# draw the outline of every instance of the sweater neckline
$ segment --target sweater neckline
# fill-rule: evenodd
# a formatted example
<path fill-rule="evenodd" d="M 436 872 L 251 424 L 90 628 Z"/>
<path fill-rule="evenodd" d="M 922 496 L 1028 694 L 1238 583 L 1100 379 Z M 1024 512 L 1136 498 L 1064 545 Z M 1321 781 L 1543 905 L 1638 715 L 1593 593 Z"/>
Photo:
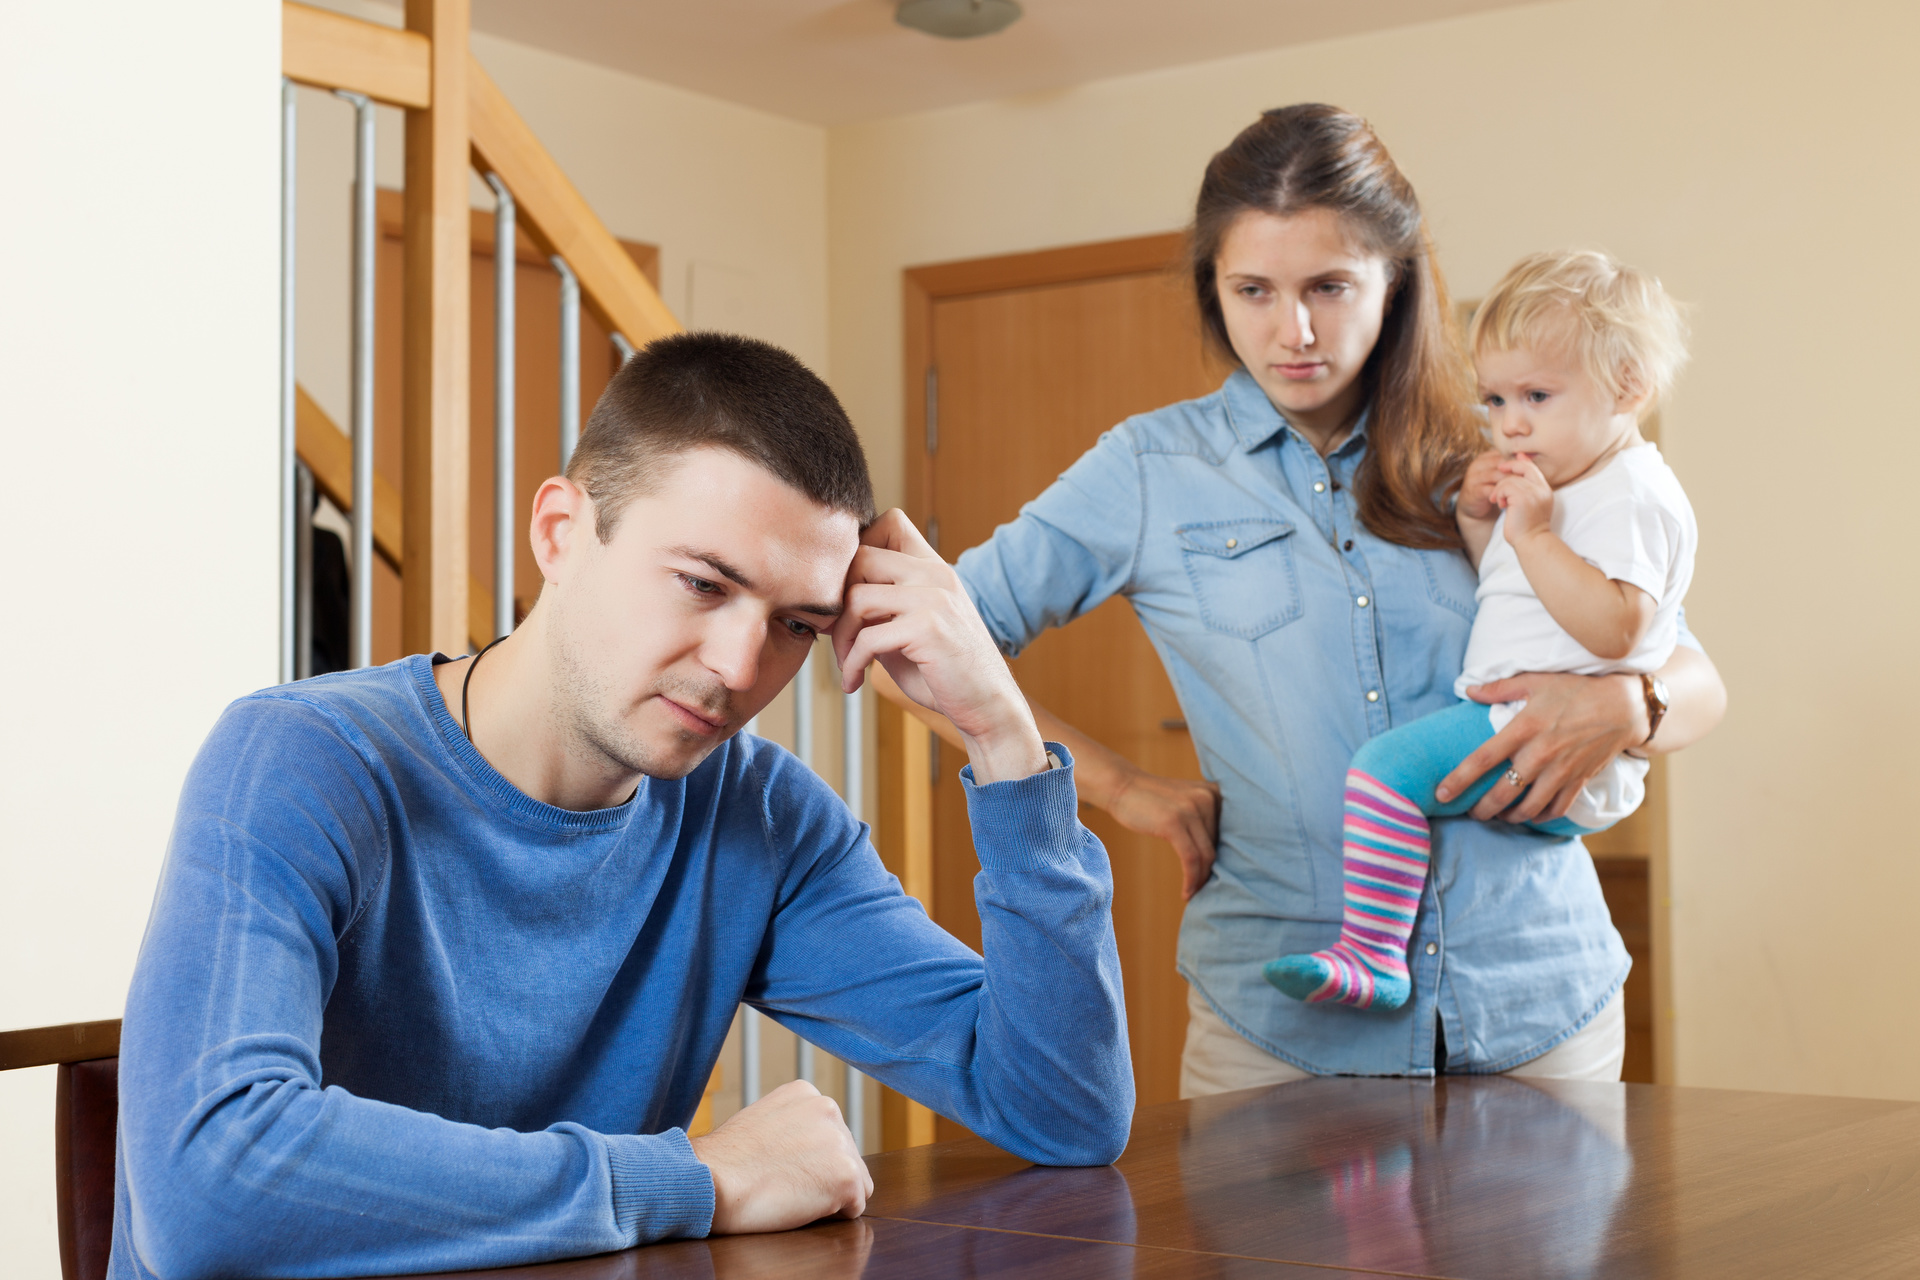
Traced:
<path fill-rule="evenodd" d="M 412 655 L 406 660 L 423 713 L 436 732 L 441 747 L 477 791 L 518 819 L 551 828 L 576 832 L 605 831 L 621 828 L 631 821 L 651 780 L 643 776 L 633 796 L 619 806 L 585 811 L 568 810 L 530 797 L 498 772 L 474 746 L 450 712 L 433 676 L 436 665 L 455 660 L 438 653 Z"/>

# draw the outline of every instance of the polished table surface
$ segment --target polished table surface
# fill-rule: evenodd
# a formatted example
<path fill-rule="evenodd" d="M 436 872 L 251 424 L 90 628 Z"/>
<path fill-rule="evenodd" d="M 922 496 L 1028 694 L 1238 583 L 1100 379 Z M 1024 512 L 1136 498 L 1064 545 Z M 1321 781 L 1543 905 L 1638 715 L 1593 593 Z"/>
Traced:
<path fill-rule="evenodd" d="M 1920 1276 L 1920 1104 L 1702 1089 L 1450 1076 L 1436 1081 L 1325 1078 L 1141 1109 L 1127 1153 L 1113 1169 L 1038 1169 L 973 1139 L 870 1157 L 876 1188 L 865 1219 L 824 1223 L 782 1235 L 671 1242 L 610 1255 L 471 1275 L 533 1280 L 640 1280 L 883 1277 L 1217 1277 L 1319 1280 L 1378 1275 L 1463 1278 Z"/>

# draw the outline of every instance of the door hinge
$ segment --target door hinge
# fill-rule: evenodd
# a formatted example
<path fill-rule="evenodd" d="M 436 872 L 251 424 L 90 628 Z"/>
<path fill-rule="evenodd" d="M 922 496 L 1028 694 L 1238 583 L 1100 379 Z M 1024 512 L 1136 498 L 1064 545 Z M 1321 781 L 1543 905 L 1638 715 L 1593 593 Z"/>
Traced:
<path fill-rule="evenodd" d="M 937 452 L 939 432 L 938 376 L 936 367 L 929 366 L 925 375 L 925 451 L 930 454 Z"/>

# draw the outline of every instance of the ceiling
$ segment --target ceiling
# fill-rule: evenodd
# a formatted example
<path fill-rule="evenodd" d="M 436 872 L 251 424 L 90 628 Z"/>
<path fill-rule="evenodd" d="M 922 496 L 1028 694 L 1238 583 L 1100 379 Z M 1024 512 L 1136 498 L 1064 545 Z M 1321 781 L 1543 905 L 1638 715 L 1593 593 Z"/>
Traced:
<path fill-rule="evenodd" d="M 1056 90 L 1088 81 L 1516 5 L 1530 0 L 1024 0 L 1026 16 L 998 35 L 965 41 L 943 40 L 895 25 L 892 0 L 473 0 L 474 27 L 498 36 L 788 117 L 829 124 L 914 112 L 969 102 Z"/>

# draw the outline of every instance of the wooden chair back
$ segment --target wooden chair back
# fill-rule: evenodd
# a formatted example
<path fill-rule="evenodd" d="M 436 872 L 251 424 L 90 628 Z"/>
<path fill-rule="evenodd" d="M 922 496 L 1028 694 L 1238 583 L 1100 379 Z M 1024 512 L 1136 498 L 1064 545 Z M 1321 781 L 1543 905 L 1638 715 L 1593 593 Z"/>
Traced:
<path fill-rule="evenodd" d="M 105 1280 L 112 1238 L 120 1021 L 108 1021 L 0 1032 L 0 1070 L 52 1065 L 59 1067 L 55 1108 L 55 1169 L 58 1224 L 63 1280 Z"/>

